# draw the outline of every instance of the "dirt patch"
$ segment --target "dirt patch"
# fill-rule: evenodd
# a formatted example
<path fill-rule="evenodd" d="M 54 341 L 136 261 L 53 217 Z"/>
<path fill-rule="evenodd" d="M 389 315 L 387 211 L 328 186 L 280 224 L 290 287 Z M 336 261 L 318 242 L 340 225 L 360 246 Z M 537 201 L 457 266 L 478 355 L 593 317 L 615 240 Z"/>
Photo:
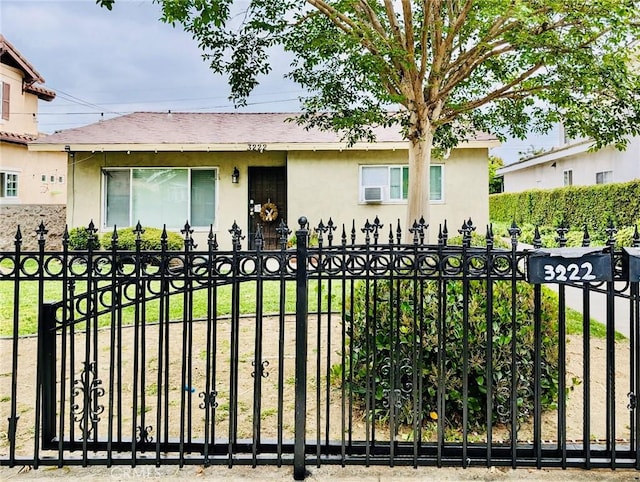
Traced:
<path fill-rule="evenodd" d="M 199 440 L 206 436 L 213 440 L 227 439 L 235 431 L 238 439 L 277 441 L 280 429 L 282 440 L 292 440 L 294 424 L 295 344 L 295 319 L 271 317 L 257 327 L 254 318 L 242 318 L 235 328 L 229 320 L 219 320 L 215 327 L 200 321 L 190 325 L 172 324 L 161 335 L 159 326 L 124 327 L 119 331 L 107 329 L 58 337 L 58 374 L 65 372 L 65 378 L 57 380 L 57 393 L 65 392 L 65 404 L 57 403 L 57 410 L 65 414 L 64 436 L 80 439 L 84 419 L 84 395 L 92 386 L 98 396 L 88 406 L 100 420 L 90 434 L 104 440 L 110 433 L 125 440 L 142 435 L 149 440 Z M 334 377 L 332 367 L 341 361 L 342 326 L 338 317 L 324 317 L 309 319 L 307 434 L 309 441 L 365 440 L 367 430 L 374 430 L 377 440 L 390 440 L 387 427 L 369 427 L 357 412 L 349 418 L 350 407 Z M 17 426 L 17 455 L 31 456 L 34 446 L 35 397 L 37 341 L 34 336 L 18 340 L 17 409 L 20 417 Z M 567 346 L 567 385 L 571 388 L 567 404 L 566 431 L 568 440 L 582 440 L 584 412 L 583 347 L 581 337 L 569 336 Z M 589 438 L 594 441 L 606 439 L 606 342 L 592 339 L 590 353 Z M 630 350 L 628 342 L 617 342 L 615 352 L 615 387 L 616 439 L 622 443 L 630 438 L 629 390 Z M 0 372 L 0 419 L 6 421 L 11 414 L 12 341 L 4 339 L 0 341 L 2 360 Z M 558 412 L 548 412 L 543 415 L 542 440 L 558 440 Z M 531 424 L 523 424 L 519 429 L 518 440 L 526 442 L 533 439 Z M 492 439 L 498 443 L 509 439 L 509 429 L 496 427 Z M 0 431 L 0 457 L 8 456 L 7 430 Z M 471 441 L 483 442 L 483 434 L 472 434 Z M 261 355 L 256 360 L 256 340 L 260 340 Z M 230 372 L 232 358 L 237 360 L 237 372 Z M 397 437 L 404 440 L 410 431 L 404 431 Z"/>

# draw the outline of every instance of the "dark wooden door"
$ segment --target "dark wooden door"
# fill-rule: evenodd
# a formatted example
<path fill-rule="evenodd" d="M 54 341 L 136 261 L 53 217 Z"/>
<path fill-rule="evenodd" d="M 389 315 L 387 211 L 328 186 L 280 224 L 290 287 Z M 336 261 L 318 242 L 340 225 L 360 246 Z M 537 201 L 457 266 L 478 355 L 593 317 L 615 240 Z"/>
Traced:
<path fill-rule="evenodd" d="M 255 234 L 259 223 L 262 227 L 264 242 L 264 249 L 278 249 L 278 235 L 275 231 L 282 219 L 287 220 L 286 202 L 287 198 L 286 187 L 286 167 L 249 167 L 249 234 L 249 249 L 255 249 Z M 274 216 L 276 210 L 278 214 Z"/>

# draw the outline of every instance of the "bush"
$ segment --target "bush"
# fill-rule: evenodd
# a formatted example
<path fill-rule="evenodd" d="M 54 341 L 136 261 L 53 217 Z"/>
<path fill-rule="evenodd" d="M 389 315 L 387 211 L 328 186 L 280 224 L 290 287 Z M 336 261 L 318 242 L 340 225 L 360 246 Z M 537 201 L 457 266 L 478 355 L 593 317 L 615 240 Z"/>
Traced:
<path fill-rule="evenodd" d="M 396 360 L 400 367 L 400 386 L 403 393 L 397 414 L 399 423 L 413 424 L 412 412 L 418 401 L 412 399 L 412 370 L 419 368 L 421 395 L 421 418 L 423 422 L 434 418 L 430 414 L 437 411 L 438 363 L 438 281 L 420 281 L 416 288 L 411 280 L 395 281 L 379 280 L 367 290 L 365 282 L 359 282 L 354 292 L 351 316 L 352 339 L 349 345 L 353 378 L 348 381 L 361 408 L 365 407 L 367 375 L 375 382 L 375 393 L 370 403 L 376 420 L 385 421 L 390 415 L 388 396 L 390 386 L 389 377 L 391 360 Z M 523 282 L 517 283 L 516 298 L 518 309 L 516 324 L 517 354 L 517 374 L 511 372 L 511 296 L 511 284 L 506 281 L 493 282 L 493 367 L 491 380 L 494 421 L 505 422 L 509 421 L 511 379 L 517 377 L 519 419 L 532 414 L 534 406 L 533 390 L 534 376 L 534 291 L 532 286 Z M 486 358 L 487 337 L 486 306 L 486 282 L 470 280 L 468 306 L 468 418 L 470 427 L 480 427 L 486 424 L 487 401 Z M 463 414 L 463 285 L 461 281 L 447 282 L 446 301 L 444 388 L 445 394 L 444 412 L 449 424 L 461 425 Z M 558 344 L 557 321 L 551 317 L 553 304 L 550 295 L 544 295 L 542 310 L 542 373 L 541 380 L 543 409 L 556 408 L 558 394 Z M 414 325 L 414 311 L 423 310 L 418 337 Z M 420 360 L 414 359 L 416 346 L 419 346 Z M 389 299 L 398 300 L 390 306 Z"/>
<path fill-rule="evenodd" d="M 494 221 L 515 222 L 519 224 L 530 223 L 536 225 L 558 226 L 562 221 L 573 227 L 582 227 L 586 225 L 591 232 L 603 234 L 610 220 L 619 228 L 633 225 L 640 217 L 640 180 L 630 182 L 590 186 L 572 186 L 547 190 L 532 190 L 515 193 L 495 194 L 490 196 L 490 218 Z"/>
<path fill-rule="evenodd" d="M 68 245 L 69 249 L 74 250 L 87 250 L 89 247 L 89 232 L 86 227 L 78 227 L 72 228 L 69 232 Z M 100 243 L 97 235 L 94 235 L 92 243 L 92 247 L 95 251 L 100 248 Z"/>
<path fill-rule="evenodd" d="M 157 228 L 145 227 L 141 237 L 141 250 L 162 250 L 161 239 L 163 230 Z M 132 227 L 117 230 L 118 237 L 116 246 L 118 250 L 136 250 L 136 235 Z M 177 233 L 167 231 L 167 250 L 182 250 L 184 246 L 184 239 Z M 101 237 L 100 243 L 104 249 L 112 249 L 112 244 L 113 232 L 103 233 Z"/>

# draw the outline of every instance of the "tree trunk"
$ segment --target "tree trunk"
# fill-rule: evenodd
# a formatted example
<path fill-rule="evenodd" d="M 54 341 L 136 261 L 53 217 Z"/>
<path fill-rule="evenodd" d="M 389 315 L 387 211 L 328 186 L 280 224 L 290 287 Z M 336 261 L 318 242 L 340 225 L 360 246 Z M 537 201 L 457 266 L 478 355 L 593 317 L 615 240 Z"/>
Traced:
<path fill-rule="evenodd" d="M 422 129 L 422 136 L 410 139 L 409 154 L 409 182 L 407 206 L 407 212 L 405 222 L 405 241 L 409 242 L 413 239 L 413 235 L 409 231 L 415 221 L 419 221 L 421 217 L 430 224 L 430 172 L 431 154 L 433 143 L 433 134 L 430 128 Z"/>

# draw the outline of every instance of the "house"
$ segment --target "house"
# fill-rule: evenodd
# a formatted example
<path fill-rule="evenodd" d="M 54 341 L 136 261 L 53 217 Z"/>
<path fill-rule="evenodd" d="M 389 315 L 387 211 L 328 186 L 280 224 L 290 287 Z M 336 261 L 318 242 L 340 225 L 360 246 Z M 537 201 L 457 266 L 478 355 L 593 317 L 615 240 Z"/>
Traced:
<path fill-rule="evenodd" d="M 408 144 L 395 129 L 378 129 L 376 142 L 349 146 L 334 133 L 307 129 L 287 120 L 296 115 L 288 113 L 157 113 L 139 112 L 56 133 L 29 143 L 32 152 L 67 152 L 69 193 L 67 217 L 70 226 L 86 226 L 91 220 L 103 231 L 111 231 L 114 227 L 134 226 L 139 220 L 145 226 L 167 227 L 178 232 L 189 220 L 196 243 L 204 248 L 211 224 L 222 250 L 231 247 L 229 230 L 235 221 L 245 237 L 244 246 L 252 247 L 258 223 L 263 227 L 266 249 L 277 248 L 277 226 L 283 218 L 293 232 L 297 227 L 297 219 L 304 214 L 313 226 L 331 218 L 336 224 L 371 221 L 377 216 L 387 226 L 405 218 L 408 174 Z M 493 137 L 481 135 L 460 145 L 445 159 L 435 159 L 431 168 L 432 236 L 444 218 L 456 224 L 470 217 L 481 226 L 488 221 L 488 149 L 498 144 Z"/>
<path fill-rule="evenodd" d="M 571 140 L 565 137 L 561 128 L 562 145 L 540 154 L 526 158 L 498 169 L 495 174 L 503 177 L 503 184 L 504 192 L 518 192 L 533 189 L 548 189 L 574 185 L 587 185 L 625 182 L 640 178 L 640 136 L 632 137 L 625 151 L 620 151 L 611 145 L 596 151 L 589 151 L 593 141 L 586 139 Z"/>
<path fill-rule="evenodd" d="M 44 79 L 8 40 L 0 34 L 0 103 L 2 107 L 0 119 L 0 226 L 0 249 L 12 249 L 18 225 L 22 225 L 23 249 L 37 248 L 35 230 L 42 219 L 50 230 L 50 244 L 55 245 L 63 231 L 65 221 L 67 156 L 57 152 L 33 152 L 28 150 L 28 143 L 40 137 L 38 130 L 38 104 L 39 100 L 52 101 L 56 93 L 44 87 Z"/>

